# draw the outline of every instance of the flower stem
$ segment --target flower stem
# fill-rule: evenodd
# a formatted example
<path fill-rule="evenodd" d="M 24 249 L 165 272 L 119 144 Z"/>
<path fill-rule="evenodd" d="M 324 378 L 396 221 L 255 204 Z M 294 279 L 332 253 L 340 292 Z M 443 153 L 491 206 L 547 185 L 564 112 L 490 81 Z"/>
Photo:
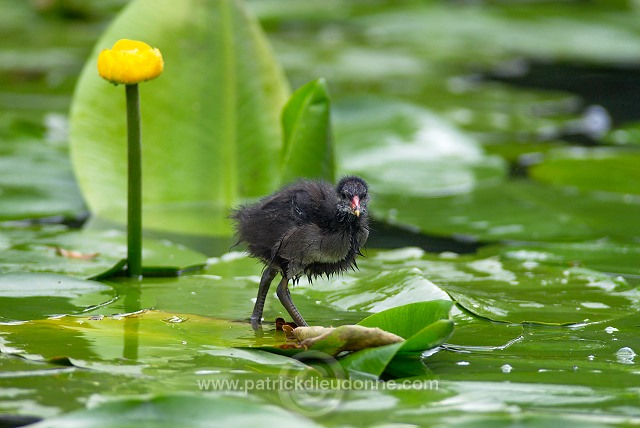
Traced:
<path fill-rule="evenodd" d="M 141 199 L 142 193 L 141 152 L 140 108 L 138 84 L 126 84 L 127 123 L 128 143 L 128 215 L 127 220 L 128 234 L 127 273 L 129 277 L 139 278 L 142 274 L 142 203 Z"/>

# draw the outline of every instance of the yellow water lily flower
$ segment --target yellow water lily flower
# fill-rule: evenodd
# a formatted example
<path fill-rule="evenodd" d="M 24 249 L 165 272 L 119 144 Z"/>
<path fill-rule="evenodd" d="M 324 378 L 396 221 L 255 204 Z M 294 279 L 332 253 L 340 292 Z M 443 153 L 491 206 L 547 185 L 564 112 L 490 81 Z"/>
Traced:
<path fill-rule="evenodd" d="M 126 39 L 121 39 L 115 43 L 111 49 L 105 49 L 99 54 L 98 61 L 98 71 L 101 77 L 115 84 L 135 84 L 156 78 L 162 73 L 164 67 L 164 63 L 161 52 L 157 48 L 153 48 L 144 42 Z"/>

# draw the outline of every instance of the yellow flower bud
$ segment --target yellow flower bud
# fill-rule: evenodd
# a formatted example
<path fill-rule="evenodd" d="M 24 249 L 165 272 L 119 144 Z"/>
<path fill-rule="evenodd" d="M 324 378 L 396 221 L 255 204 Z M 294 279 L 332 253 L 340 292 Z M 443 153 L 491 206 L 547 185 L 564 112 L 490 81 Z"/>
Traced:
<path fill-rule="evenodd" d="M 135 84 L 156 78 L 162 73 L 164 66 L 163 59 L 161 53 L 157 48 L 153 48 L 144 42 L 125 39 L 121 39 L 113 45 L 112 49 L 105 49 L 99 54 L 98 61 L 98 71 L 101 77 L 115 84 Z"/>

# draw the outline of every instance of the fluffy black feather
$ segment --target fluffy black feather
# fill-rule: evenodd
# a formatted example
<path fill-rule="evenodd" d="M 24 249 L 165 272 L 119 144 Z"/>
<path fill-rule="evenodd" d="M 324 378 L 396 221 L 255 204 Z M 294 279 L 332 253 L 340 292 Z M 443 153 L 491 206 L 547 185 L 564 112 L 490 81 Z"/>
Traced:
<path fill-rule="evenodd" d="M 287 186 L 253 204 L 240 207 L 232 213 L 239 239 L 246 243 L 250 255 L 263 261 L 266 267 L 265 272 L 274 271 L 282 275 L 285 287 L 289 279 L 294 281 L 306 274 L 310 279 L 323 275 L 329 276 L 356 267 L 355 259 L 369 234 L 367 205 L 369 201 L 368 186 L 360 177 L 350 176 L 342 179 L 335 187 L 324 181 L 303 180 Z M 261 293 L 267 294 L 262 285 L 266 280 L 264 273 L 252 321 L 259 312 L 261 318 L 262 310 Z M 298 319 L 289 311 L 296 322 L 306 324 L 302 318 Z M 286 308 L 288 303 L 295 309 L 292 302 L 283 302 Z"/>

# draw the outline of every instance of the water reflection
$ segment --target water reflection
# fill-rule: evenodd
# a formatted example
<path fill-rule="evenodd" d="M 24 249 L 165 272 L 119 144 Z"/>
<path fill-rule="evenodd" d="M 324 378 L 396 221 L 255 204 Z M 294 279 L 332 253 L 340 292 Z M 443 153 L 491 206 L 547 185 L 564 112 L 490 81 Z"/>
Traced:
<path fill-rule="evenodd" d="M 140 301 L 141 292 L 140 285 L 131 283 L 129 287 L 125 288 L 124 305 L 126 313 L 132 314 L 124 318 L 124 333 L 123 358 L 127 359 L 136 360 L 138 359 L 139 339 L 139 326 L 140 320 L 134 313 L 141 310 Z"/>

